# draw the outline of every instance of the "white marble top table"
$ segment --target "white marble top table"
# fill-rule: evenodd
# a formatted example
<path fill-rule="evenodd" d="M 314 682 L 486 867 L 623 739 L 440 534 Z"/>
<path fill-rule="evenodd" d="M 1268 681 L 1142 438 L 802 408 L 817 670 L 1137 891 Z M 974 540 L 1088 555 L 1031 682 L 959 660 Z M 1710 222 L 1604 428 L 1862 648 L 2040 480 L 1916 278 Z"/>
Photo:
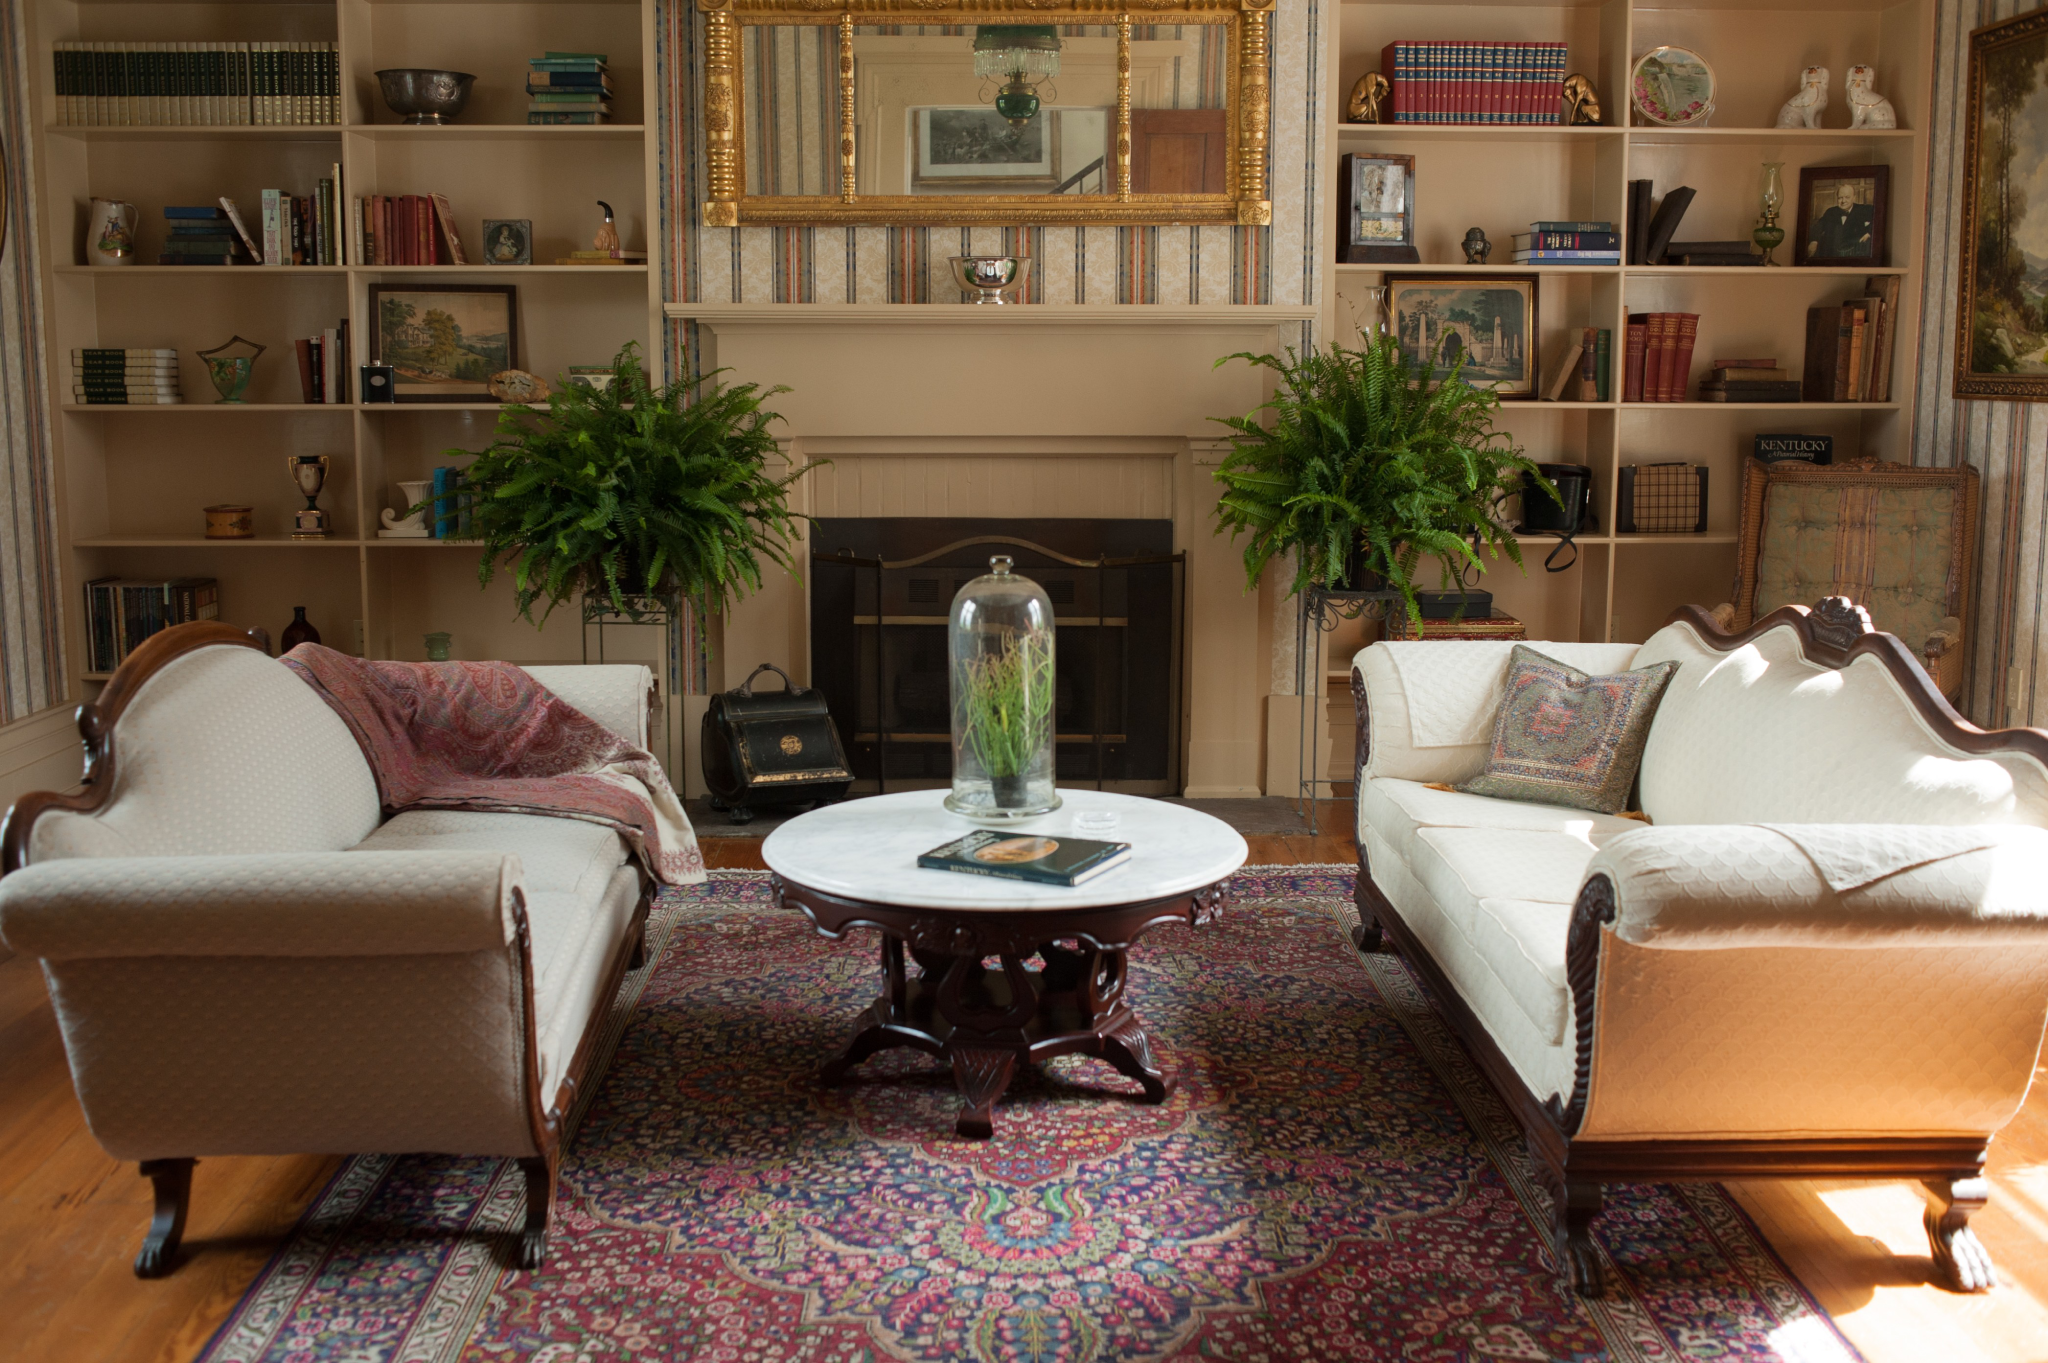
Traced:
<path fill-rule="evenodd" d="M 809 812 L 774 828 L 765 840 L 762 854 L 769 868 L 790 882 L 844 898 L 915 908 L 1014 910 L 1087 908 L 1156 899 L 1201 889 L 1233 874 L 1248 858 L 1248 844 L 1229 824 L 1191 808 L 1158 800 L 1096 791 L 1060 789 L 1062 808 L 1048 815 L 999 825 L 1004 833 L 1083 836 L 1132 843 L 1132 860 L 1079 886 L 1065 887 L 917 867 L 916 857 L 977 828 L 990 827 L 945 810 L 943 789 L 857 798 Z M 1076 834 L 1072 822 L 1077 813 L 1107 809 L 1119 814 L 1119 827 L 1107 834 Z"/>

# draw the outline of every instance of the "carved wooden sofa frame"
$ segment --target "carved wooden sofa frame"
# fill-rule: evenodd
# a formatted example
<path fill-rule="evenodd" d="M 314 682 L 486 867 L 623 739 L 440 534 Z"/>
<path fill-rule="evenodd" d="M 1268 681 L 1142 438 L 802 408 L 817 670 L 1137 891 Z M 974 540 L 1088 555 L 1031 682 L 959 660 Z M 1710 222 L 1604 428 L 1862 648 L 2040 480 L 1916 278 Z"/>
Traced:
<path fill-rule="evenodd" d="M 545 1103 L 541 1093 L 532 946 L 523 894 L 514 888 L 515 940 L 523 997 L 524 1087 L 528 1124 L 536 1154 L 517 1158 L 526 1182 L 526 1214 L 507 1255 L 511 1265 L 530 1271 L 542 1267 L 568 1112 L 593 1059 L 601 1019 L 627 973 L 645 964 L 645 927 L 654 894 L 653 882 L 642 867 L 641 892 L 629 926 L 607 964 L 604 980 L 552 1104 Z M 85 754 L 82 786 L 69 792 L 35 792 L 21 797 L 0 822 L 0 877 L 27 865 L 31 831 L 39 816 L 55 808 L 91 814 L 105 804 L 113 790 L 118 754 L 113 740 L 116 723 L 147 681 L 173 661 L 198 649 L 223 644 L 246 646 L 268 654 L 270 639 L 262 628 L 244 629 L 218 622 L 198 622 L 161 631 L 135 648 L 112 676 L 96 700 L 79 707 L 77 722 Z M 192 1170 L 198 1159 L 194 1157 L 142 1160 L 138 1171 L 153 1182 L 154 1213 L 133 1268 L 138 1277 L 155 1278 L 171 1271 L 187 1220 Z"/>
<path fill-rule="evenodd" d="M 1605 1277 L 1590 1235 L 1607 1184 L 1775 1178 L 1911 1179 L 1923 1182 L 1938 1204 L 1927 1209 L 1925 1221 L 1935 1265 L 1962 1291 L 1981 1290 L 1994 1282 L 1989 1256 L 1966 1223 L 1988 1201 L 1987 1140 L 1927 1138 L 1736 1140 L 1582 1140 L 1575 1137 L 1586 1112 L 1593 1060 L 1593 1030 L 1602 929 L 1616 918 L 1615 888 L 1605 875 L 1594 874 L 1582 888 L 1570 920 L 1565 969 L 1577 1031 L 1575 1085 L 1569 1103 L 1538 1100 L 1432 956 L 1374 885 L 1362 845 L 1354 896 L 1361 917 L 1352 939 L 1361 953 L 1382 950 L 1384 935 L 1425 981 L 1436 1004 L 1516 1119 L 1553 1202 L 1552 1242 L 1562 1274 L 1581 1296 L 1601 1297 Z M 1898 681 L 1928 725 L 1947 742 L 1968 753 L 2023 752 L 2048 765 L 2048 732 L 2035 729 L 1982 730 L 1963 718 L 1943 698 L 1913 654 L 1897 637 L 1872 629 L 1867 613 L 1844 598 L 1830 596 L 1812 608 L 1784 606 L 1737 633 L 1724 632 L 1711 614 L 1695 606 L 1680 607 L 1666 623 L 1687 623 L 1709 647 L 1728 653 L 1772 629 L 1791 624 L 1807 660 L 1838 670 L 1862 655 L 1876 657 Z M 1368 704 L 1362 675 L 1354 666 L 1351 682 L 1358 727 L 1354 782 L 1361 780 L 1371 751 Z"/>

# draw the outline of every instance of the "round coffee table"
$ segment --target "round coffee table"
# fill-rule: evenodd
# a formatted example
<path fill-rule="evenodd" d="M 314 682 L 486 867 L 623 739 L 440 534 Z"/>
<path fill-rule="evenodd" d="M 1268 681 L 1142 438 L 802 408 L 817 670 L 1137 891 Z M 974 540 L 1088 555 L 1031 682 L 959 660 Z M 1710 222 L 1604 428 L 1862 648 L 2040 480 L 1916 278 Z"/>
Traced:
<path fill-rule="evenodd" d="M 1061 790 L 1062 809 L 1003 828 L 1003 832 L 1074 836 L 1074 815 L 1103 809 L 1119 815 L 1119 828 L 1099 838 L 1132 843 L 1131 861 L 1075 888 L 917 868 L 916 857 L 979 826 L 942 808 L 943 790 L 859 798 L 804 814 L 772 830 L 762 846 L 778 905 L 800 907 L 823 935 L 837 939 L 862 926 L 880 931 L 884 992 L 860 1017 L 852 1041 L 819 1074 L 829 1086 L 877 1051 L 907 1045 L 950 1062 L 963 1102 L 955 1130 L 968 1138 L 992 1136 L 992 1110 L 1019 1062 L 1072 1053 L 1097 1055 L 1142 1084 L 1147 1102 L 1161 1103 L 1173 1089 L 1125 995 L 1128 946 L 1146 931 L 1163 923 L 1207 924 L 1224 908 L 1223 881 L 1247 859 L 1247 844 L 1235 830 L 1212 816 L 1162 801 L 1081 790 Z M 905 951 L 922 969 L 916 978 L 906 972 Z"/>

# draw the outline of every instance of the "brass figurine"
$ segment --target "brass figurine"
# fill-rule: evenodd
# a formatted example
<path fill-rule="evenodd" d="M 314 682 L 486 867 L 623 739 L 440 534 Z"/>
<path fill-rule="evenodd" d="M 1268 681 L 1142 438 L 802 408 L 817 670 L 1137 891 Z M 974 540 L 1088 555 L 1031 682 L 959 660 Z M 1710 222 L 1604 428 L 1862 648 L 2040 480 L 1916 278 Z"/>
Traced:
<path fill-rule="evenodd" d="M 1467 264 L 1485 265 L 1492 249 L 1492 244 L 1479 226 L 1474 226 L 1468 230 L 1461 244 Z"/>
<path fill-rule="evenodd" d="M 603 201 L 597 201 L 604 214 L 603 220 L 594 237 L 593 250 L 608 252 L 615 252 L 620 249 L 620 241 L 615 224 L 614 212 L 610 205 Z"/>
<path fill-rule="evenodd" d="M 1565 123 L 1576 126 L 1599 126 L 1602 122 L 1602 112 L 1597 91 L 1585 75 L 1575 73 L 1568 76 L 1563 84 L 1566 109 Z"/>
<path fill-rule="evenodd" d="M 1383 114 L 1389 112 L 1385 106 L 1390 93 L 1390 85 L 1385 76 L 1377 72 L 1369 72 L 1359 78 L 1352 88 L 1346 104 L 1346 121 L 1353 123 L 1376 124 L 1383 122 Z"/>

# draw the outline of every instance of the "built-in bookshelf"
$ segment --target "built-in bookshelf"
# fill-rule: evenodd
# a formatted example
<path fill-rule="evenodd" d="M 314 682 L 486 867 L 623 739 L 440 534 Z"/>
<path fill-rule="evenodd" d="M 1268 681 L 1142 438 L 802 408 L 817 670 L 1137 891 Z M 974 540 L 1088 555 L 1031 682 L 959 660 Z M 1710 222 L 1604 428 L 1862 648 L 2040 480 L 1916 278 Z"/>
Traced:
<path fill-rule="evenodd" d="M 1526 539 L 1527 575 L 1506 566 L 1485 575 L 1498 607 L 1526 621 L 1531 638 L 1644 640 L 1678 604 L 1727 601 L 1733 584 L 1742 467 L 1755 433 L 1831 434 L 1837 460 L 1864 455 L 1909 462 L 1923 225 L 1933 0 L 1793 0 L 1774 6 L 1751 0 L 1567 4 L 1343 3 L 1332 42 L 1329 105 L 1340 120 L 1349 88 L 1393 40 L 1566 41 L 1572 70 L 1593 79 L 1603 105 L 1604 126 L 1329 125 L 1323 202 L 1338 203 L 1338 160 L 1344 153 L 1381 151 L 1415 156 L 1418 266 L 1334 265 L 1327 276 L 1325 334 L 1355 340 L 1365 290 L 1389 271 L 1540 274 L 1538 356 L 1548 367 L 1583 327 L 1612 329 L 1617 400 L 1628 315 L 1657 312 L 1699 313 L 1688 395 L 1716 356 L 1773 356 L 1799 376 L 1808 308 L 1862 295 L 1868 275 L 1902 275 L 1892 343 L 1892 401 L 1882 403 L 1504 402 L 1500 424 L 1537 461 L 1589 465 L 1598 527 L 1577 537 L 1581 553 L 1572 569 L 1548 574 L 1540 564 L 1555 538 Z M 1786 240 L 1775 256 L 1785 267 L 1513 265 L 1510 238 L 1536 220 L 1612 220 L 1625 234 L 1629 180 L 1652 179 L 1657 197 L 1682 184 L 1697 190 L 1678 234 L 1685 239 L 1746 238 L 1756 222 L 1764 160 L 1784 162 Z M 1868 164 L 1891 167 L 1888 265 L 1882 269 L 1791 268 L 1801 166 Z M 1706 534 L 1614 535 L 1615 499 L 1622 465 L 1676 460 L 1709 468 Z M 1669 128 L 1633 122 L 1625 93 L 1635 58 L 1663 43 L 1698 51 L 1716 71 L 1716 109 L 1707 127 Z M 1849 129 L 1842 84 L 1850 64 L 1872 64 L 1901 126 L 1881 131 Z M 1830 102 L 1820 130 L 1772 127 L 1806 64 L 1830 68 Z M 1489 265 L 1465 265 L 1459 242 L 1476 225 L 1496 244 Z"/>
<path fill-rule="evenodd" d="M 623 247 L 648 251 L 658 222 L 653 0 L 435 0 L 298 3 L 112 3 L 30 0 L 40 127 L 41 228 L 64 533 L 70 556 L 69 591 L 99 576 L 217 578 L 223 618 L 280 633 L 301 604 L 327 644 L 378 658 L 423 659 L 426 632 L 452 632 L 456 657 L 571 662 L 583 656 L 580 623 L 565 609 L 540 630 L 515 617 L 507 581 L 479 590 L 475 549 L 448 541 L 378 538 L 380 511 L 402 507 L 397 484 L 466 461 L 447 452 L 488 442 L 499 404 L 305 404 L 293 342 L 348 320 L 356 364 L 367 358 L 371 285 L 436 281 L 517 285 L 518 366 L 555 382 L 572 365 L 604 364 L 628 340 L 657 368 L 661 362 L 659 272 L 646 266 L 558 266 L 551 262 L 590 245 L 605 201 L 614 208 Z M 166 205 L 209 205 L 225 194 L 251 219 L 265 187 L 306 195 L 339 163 L 342 196 L 445 194 L 472 261 L 481 257 L 483 219 L 530 219 L 534 266 L 93 266 L 83 239 L 92 197 L 124 199 L 138 208 L 138 259 L 156 261 Z M 88 126 L 62 122 L 51 53 L 58 42 L 336 45 L 339 123 Z M 184 403 L 146 408 L 74 404 L 68 354 L 76 347 L 175 347 Z M 606 53 L 617 122 L 594 126 L 530 126 L 526 121 L 528 60 L 550 49 Z M 458 123 L 443 127 L 403 126 L 381 101 L 375 71 L 391 67 L 452 67 L 480 77 Z M 330 540 L 291 540 L 290 514 L 304 503 L 286 473 L 285 455 L 333 457 L 321 503 L 334 523 Z M 265 346 L 243 406 L 220 404 L 197 353 L 238 334 Z M 255 507 L 256 539 L 206 541 L 202 507 L 227 501 Z M 80 609 L 67 615 L 73 671 L 89 687 L 105 678 L 89 669 Z"/>

